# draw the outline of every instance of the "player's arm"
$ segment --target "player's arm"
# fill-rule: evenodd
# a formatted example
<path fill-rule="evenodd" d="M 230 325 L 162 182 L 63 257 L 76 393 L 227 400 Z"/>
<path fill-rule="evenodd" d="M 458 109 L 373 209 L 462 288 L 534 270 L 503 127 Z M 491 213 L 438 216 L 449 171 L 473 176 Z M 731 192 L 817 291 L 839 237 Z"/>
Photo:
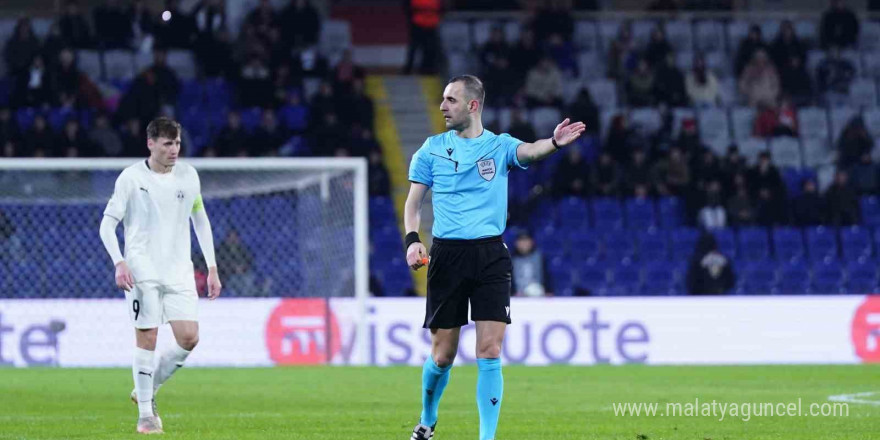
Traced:
<path fill-rule="evenodd" d="M 407 233 L 406 238 L 406 257 L 407 263 L 413 270 L 417 270 L 426 264 L 428 256 L 425 246 L 420 241 L 418 234 L 421 218 L 421 210 L 424 198 L 428 190 L 428 186 L 422 183 L 412 182 L 405 204 L 404 211 L 404 225 Z"/>
<path fill-rule="evenodd" d="M 103 244 L 115 267 L 115 279 L 117 287 L 127 291 L 131 290 L 134 285 L 134 280 L 132 274 L 125 261 L 121 252 L 115 230 L 119 224 L 119 220 L 109 215 L 105 215 L 102 219 L 100 226 L 99 233 Z"/>
<path fill-rule="evenodd" d="M 207 215 L 201 195 L 198 195 L 194 203 L 190 217 L 203 255 L 208 269 L 207 285 L 208 289 L 208 298 L 213 299 L 217 298 L 220 294 L 222 286 L 220 282 L 216 261 L 212 231 L 211 225 Z"/>
<path fill-rule="evenodd" d="M 523 164 L 539 161 L 559 150 L 553 143 L 555 138 L 556 145 L 563 147 L 570 144 L 579 138 L 581 134 L 585 131 L 585 124 L 581 122 L 577 122 L 571 123 L 567 117 L 555 129 L 552 138 L 539 140 L 532 143 L 523 143 L 518 146 L 516 152 L 518 161 Z"/>

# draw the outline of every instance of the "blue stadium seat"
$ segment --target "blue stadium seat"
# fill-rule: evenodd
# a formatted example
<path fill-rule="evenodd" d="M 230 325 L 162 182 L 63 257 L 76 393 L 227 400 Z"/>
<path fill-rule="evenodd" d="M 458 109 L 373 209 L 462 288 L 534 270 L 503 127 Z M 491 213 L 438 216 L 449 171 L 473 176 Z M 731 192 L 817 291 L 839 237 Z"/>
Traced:
<path fill-rule="evenodd" d="M 869 257 L 873 254 L 872 247 L 873 249 L 870 231 L 863 227 L 856 225 L 840 229 L 841 250 L 844 259 L 853 260 L 865 257 Z"/>
<path fill-rule="evenodd" d="M 24 132 L 31 128 L 34 120 L 39 112 L 33 108 L 19 108 L 15 113 L 15 118 L 19 128 L 23 132 Z"/>
<path fill-rule="evenodd" d="M 776 287 L 777 281 L 776 264 L 771 260 L 749 262 L 743 265 L 742 269 L 736 268 L 738 275 L 739 293 L 749 295 L 764 295 L 771 294 Z"/>
<path fill-rule="evenodd" d="M 683 225 L 684 210 L 682 202 L 679 198 L 673 197 L 665 197 L 658 200 L 659 221 L 661 226 L 665 228 L 676 228 Z"/>
<path fill-rule="evenodd" d="M 608 279 L 608 268 L 601 260 L 593 259 L 578 261 L 575 271 L 578 281 L 578 285 L 583 288 L 588 290 L 594 294 L 599 295 L 605 292 Z"/>
<path fill-rule="evenodd" d="M 802 259 L 795 259 L 781 265 L 779 271 L 779 280 L 777 289 L 777 293 L 782 294 L 793 294 L 798 295 L 808 293 L 810 286 L 810 275 L 808 267 Z"/>
<path fill-rule="evenodd" d="M 809 257 L 814 261 L 819 261 L 828 257 L 837 258 L 838 254 L 836 229 L 830 228 L 823 226 L 816 226 L 814 227 L 806 228 L 806 236 L 807 240 Z"/>
<path fill-rule="evenodd" d="M 642 293 L 648 295 L 676 295 L 680 290 L 675 264 L 669 261 L 658 260 L 650 263 L 644 266 L 644 281 L 642 289 Z"/>
<path fill-rule="evenodd" d="M 639 259 L 644 262 L 653 261 L 665 261 L 669 259 L 669 246 L 668 237 L 666 233 L 656 228 L 650 228 L 646 230 L 637 232 L 636 237 L 638 245 L 638 251 Z"/>
<path fill-rule="evenodd" d="M 849 262 L 846 269 L 847 275 L 847 293 L 856 294 L 872 294 L 878 292 L 878 261 L 864 257 Z"/>
<path fill-rule="evenodd" d="M 880 199 L 876 196 L 861 197 L 861 207 L 862 223 L 867 226 L 874 227 L 880 226 Z"/>
<path fill-rule="evenodd" d="M 246 131 L 251 132 L 255 130 L 259 125 L 261 121 L 262 115 L 262 109 L 258 107 L 251 107 L 253 108 L 244 109 L 240 110 L 241 121 L 242 125 Z"/>
<path fill-rule="evenodd" d="M 631 260 L 627 258 L 622 260 L 612 268 L 611 273 L 612 283 L 609 283 L 609 287 L 613 295 L 622 296 L 635 296 L 641 294 L 642 281 L 639 266 Z"/>
<path fill-rule="evenodd" d="M 641 200 L 633 198 L 626 200 L 624 206 L 627 222 L 627 226 L 631 229 L 642 230 L 650 227 L 657 226 L 657 218 L 655 212 L 654 205 L 651 200 L 645 199 Z"/>
<path fill-rule="evenodd" d="M 745 260 L 753 261 L 754 260 L 764 260 L 770 258 L 771 253 L 768 234 L 767 230 L 763 228 L 751 227 L 739 229 L 738 235 L 739 249 L 739 257 Z"/>
<path fill-rule="evenodd" d="M 778 260 L 785 261 L 805 256 L 805 251 L 802 233 L 800 229 L 788 227 L 777 227 L 772 230 L 774 253 Z"/>
<path fill-rule="evenodd" d="M 597 198 L 592 200 L 593 220 L 593 227 L 602 230 L 623 229 L 623 214 L 620 203 L 617 199 L 611 198 Z"/>
<path fill-rule="evenodd" d="M 305 130 L 308 123 L 309 113 L 308 108 L 302 105 L 298 106 L 287 105 L 289 106 L 282 107 L 279 112 L 279 116 L 284 125 L 290 130 L 299 131 Z"/>
<path fill-rule="evenodd" d="M 596 258 L 600 256 L 602 251 L 602 238 L 600 233 L 592 230 L 572 230 L 567 233 L 568 240 L 570 247 L 570 254 L 573 259 L 583 259 Z"/>
<path fill-rule="evenodd" d="M 578 197 L 565 197 L 558 202 L 557 207 L 558 216 L 560 224 L 564 227 L 573 228 L 587 227 L 589 216 L 587 201 Z"/>
<path fill-rule="evenodd" d="M 75 110 L 68 108 L 53 108 L 48 111 L 47 120 L 51 128 L 56 131 L 61 131 L 69 119 L 77 119 L 78 115 Z"/>
<path fill-rule="evenodd" d="M 827 258 L 822 261 L 813 264 L 813 268 L 811 293 L 826 294 L 837 294 L 844 292 L 845 280 L 843 271 L 838 261 L 833 258 Z"/>
<path fill-rule="evenodd" d="M 636 250 L 633 234 L 628 231 L 618 231 L 613 230 L 607 231 L 603 235 L 603 257 L 608 261 L 619 261 L 623 259 L 630 259 L 635 256 Z"/>
<path fill-rule="evenodd" d="M 573 294 L 574 278 L 574 273 L 575 271 L 569 259 L 562 256 L 556 256 L 549 259 L 548 266 L 548 272 L 552 279 L 552 284 L 555 295 L 564 295 L 561 293 L 567 289 L 572 289 Z"/>
<path fill-rule="evenodd" d="M 694 251 L 695 247 L 700 235 L 700 231 L 697 228 L 682 228 L 674 229 L 672 232 L 671 250 L 674 258 L 680 260 L 685 260 L 689 258 Z"/>
<path fill-rule="evenodd" d="M 720 251 L 729 258 L 733 259 L 738 257 L 736 237 L 732 229 L 719 229 L 712 232 L 715 237 Z"/>

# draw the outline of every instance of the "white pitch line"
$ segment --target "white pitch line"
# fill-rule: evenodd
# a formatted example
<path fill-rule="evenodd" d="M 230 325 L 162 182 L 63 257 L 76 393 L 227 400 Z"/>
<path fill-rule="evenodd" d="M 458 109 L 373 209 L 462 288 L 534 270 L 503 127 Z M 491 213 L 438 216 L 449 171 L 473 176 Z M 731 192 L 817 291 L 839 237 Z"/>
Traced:
<path fill-rule="evenodd" d="M 880 391 L 872 391 L 870 392 L 864 392 L 848 394 L 832 395 L 828 397 L 829 401 L 845 402 L 850 403 L 860 403 L 872 405 L 880 405 L 880 400 L 866 400 L 861 398 L 876 395 L 880 395 Z"/>

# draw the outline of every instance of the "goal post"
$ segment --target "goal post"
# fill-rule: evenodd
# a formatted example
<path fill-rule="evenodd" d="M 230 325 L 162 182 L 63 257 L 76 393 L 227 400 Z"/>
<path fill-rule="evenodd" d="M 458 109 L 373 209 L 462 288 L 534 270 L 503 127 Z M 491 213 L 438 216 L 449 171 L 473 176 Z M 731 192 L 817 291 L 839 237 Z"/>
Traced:
<path fill-rule="evenodd" d="M 369 293 L 368 184 L 366 159 L 360 158 L 182 158 L 199 172 L 203 199 L 212 224 L 215 248 L 226 297 L 272 297 L 325 298 L 329 316 L 330 297 L 354 297 L 358 353 L 353 353 L 353 364 L 367 363 L 366 303 Z M 112 282 L 112 267 L 98 236 L 98 224 L 120 171 L 144 158 L 106 159 L 24 159 L 0 159 L 0 216 L 0 224 L 15 230 L 6 241 L 0 236 L 0 291 L 8 292 L 0 297 L 47 298 L 119 297 Z M 193 233 L 194 264 L 198 267 L 204 263 Z"/>

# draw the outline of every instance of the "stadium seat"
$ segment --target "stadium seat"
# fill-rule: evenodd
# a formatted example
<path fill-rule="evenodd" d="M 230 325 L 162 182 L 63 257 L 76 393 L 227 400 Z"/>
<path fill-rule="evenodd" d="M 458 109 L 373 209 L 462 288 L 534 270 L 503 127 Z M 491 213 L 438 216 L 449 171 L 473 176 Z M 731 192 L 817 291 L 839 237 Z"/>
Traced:
<path fill-rule="evenodd" d="M 832 145 L 837 145 L 837 142 L 844 128 L 858 113 L 857 109 L 849 107 L 837 107 L 831 109 L 830 113 L 831 129 L 831 139 Z"/>
<path fill-rule="evenodd" d="M 578 285 L 596 294 L 602 294 L 605 287 L 608 281 L 608 271 L 606 266 L 601 260 L 595 259 L 586 259 L 577 261 L 576 272 L 578 281 Z"/>
<path fill-rule="evenodd" d="M 829 139 L 830 130 L 828 121 L 828 117 L 825 109 L 818 107 L 804 107 L 797 110 L 798 125 L 799 132 L 803 139 Z"/>
<path fill-rule="evenodd" d="M 694 251 L 701 232 L 694 228 L 678 228 L 671 231 L 671 248 L 674 260 L 685 260 L 690 258 Z"/>
<path fill-rule="evenodd" d="M 742 141 L 751 137 L 754 129 L 754 121 L 756 114 L 755 109 L 748 107 L 736 107 L 731 110 L 731 115 L 733 134 L 734 138 L 738 141 Z"/>
<path fill-rule="evenodd" d="M 715 51 L 704 54 L 704 58 L 707 68 L 714 72 L 718 77 L 720 79 L 724 79 L 729 77 L 733 74 L 730 58 L 726 53 L 719 51 Z"/>
<path fill-rule="evenodd" d="M 867 226 L 872 227 L 880 226 L 880 200 L 875 196 L 865 196 L 867 197 L 862 197 L 860 202 L 862 219 L 862 223 Z"/>
<path fill-rule="evenodd" d="M 447 52 L 447 58 L 448 68 L 450 76 L 464 75 L 473 70 L 474 63 L 470 54 L 463 52 Z"/>
<path fill-rule="evenodd" d="M 600 51 L 600 42 L 596 24 L 595 21 L 579 20 L 575 22 L 573 42 L 578 49 L 590 51 Z"/>
<path fill-rule="evenodd" d="M 308 123 L 309 113 L 308 107 L 303 105 L 295 106 L 289 105 L 281 108 L 279 111 L 279 116 L 284 125 L 290 130 L 293 130 L 298 132 L 306 129 Z"/>
<path fill-rule="evenodd" d="M 574 276 L 574 271 L 569 260 L 563 257 L 559 256 L 550 259 L 548 263 L 548 270 L 549 274 L 552 279 L 550 284 L 552 285 L 553 293 L 557 296 L 570 296 L 574 289 L 573 288 L 576 282 Z"/>
<path fill-rule="evenodd" d="M 593 222 L 593 227 L 602 230 L 623 229 L 623 214 L 619 200 L 611 198 L 597 198 L 592 200 Z"/>
<path fill-rule="evenodd" d="M 53 108 L 49 110 L 47 117 L 47 121 L 50 127 L 57 132 L 61 131 L 66 123 L 70 119 L 77 119 L 77 111 L 70 108 Z"/>
<path fill-rule="evenodd" d="M 136 74 L 134 61 L 134 57 L 130 51 L 122 50 L 110 50 L 103 53 L 104 65 L 107 79 L 114 80 L 130 80 L 134 78 Z"/>
<path fill-rule="evenodd" d="M 658 225 L 653 202 L 646 199 L 641 200 L 633 198 L 624 201 L 624 207 L 627 225 L 630 229 L 643 230 Z"/>
<path fill-rule="evenodd" d="M 608 283 L 613 295 L 620 296 L 635 296 L 641 294 L 642 280 L 639 265 L 628 259 L 624 259 L 612 267 L 611 272 L 611 277 L 612 283 Z"/>
<path fill-rule="evenodd" d="M 603 238 L 603 246 L 602 255 L 605 260 L 610 262 L 619 261 L 626 259 L 634 259 L 636 252 L 636 244 L 633 235 L 630 231 L 606 231 L 602 234 Z"/>
<path fill-rule="evenodd" d="M 78 50 L 76 53 L 76 61 L 78 69 L 89 77 L 94 82 L 98 82 L 103 78 L 102 71 L 102 66 L 100 52 L 93 50 Z"/>
<path fill-rule="evenodd" d="M 692 69 L 693 63 L 694 53 L 690 51 L 686 51 L 682 52 L 677 52 L 675 55 L 675 66 L 683 72 L 688 72 Z"/>
<path fill-rule="evenodd" d="M 195 79 L 197 74 L 197 68 L 194 56 L 192 52 L 188 50 L 169 50 L 167 56 L 167 63 L 170 68 L 174 70 L 178 77 L 182 80 Z"/>
<path fill-rule="evenodd" d="M 693 41 L 691 25 L 690 21 L 680 20 L 673 20 L 665 22 L 665 31 L 667 39 L 675 52 L 690 51 L 693 49 Z"/>
<path fill-rule="evenodd" d="M 769 19 L 761 22 L 760 25 L 763 39 L 768 42 L 775 40 L 779 32 L 780 25 L 780 21 L 776 19 Z"/>
<path fill-rule="evenodd" d="M 872 51 L 867 52 L 862 52 L 862 60 L 861 58 L 862 66 L 862 71 L 865 76 L 871 78 L 875 78 L 880 77 L 880 52 Z"/>
<path fill-rule="evenodd" d="M 34 120 L 39 112 L 33 108 L 19 108 L 15 113 L 15 118 L 20 131 L 25 132 L 30 129 L 33 125 Z"/>
<path fill-rule="evenodd" d="M 806 227 L 806 234 L 808 253 L 810 258 L 814 261 L 820 261 L 830 257 L 836 259 L 838 254 L 836 231 L 835 229 L 823 226 Z"/>
<path fill-rule="evenodd" d="M 774 249 L 774 255 L 781 261 L 786 261 L 797 258 L 803 257 L 805 253 L 803 238 L 801 231 L 797 228 L 785 227 L 777 227 L 773 229 L 772 234 Z"/>
<path fill-rule="evenodd" d="M 650 38 L 650 35 L 659 24 L 653 20 L 636 20 L 631 23 L 631 27 L 633 40 L 637 48 L 644 49 L 647 45 Z"/>
<path fill-rule="evenodd" d="M 350 25 L 347 20 L 330 19 L 323 22 L 321 28 L 318 45 L 321 53 L 327 57 L 332 63 L 341 58 L 342 52 L 352 46 L 352 39 Z"/>
<path fill-rule="evenodd" d="M 808 293 L 810 288 L 810 273 L 805 263 L 800 259 L 797 259 L 781 265 L 779 271 L 779 278 L 776 293 L 787 295 L 799 295 Z"/>
<path fill-rule="evenodd" d="M 577 229 L 589 226 L 589 210 L 588 205 L 585 199 L 571 196 L 561 199 L 557 204 L 557 209 L 560 225 L 569 228 Z"/>
<path fill-rule="evenodd" d="M 727 228 L 725 229 L 719 229 L 712 231 L 713 235 L 714 235 L 720 251 L 726 256 L 731 259 L 734 259 L 738 257 L 737 241 L 735 233 L 732 229 Z"/>
<path fill-rule="evenodd" d="M 581 79 L 596 80 L 603 78 L 607 72 L 607 68 L 605 64 L 605 58 L 602 53 L 591 51 L 583 51 L 578 53 L 577 58 L 578 67 Z M 562 99 L 572 101 L 577 96 L 564 96 Z"/>
<path fill-rule="evenodd" d="M 844 292 L 845 282 L 844 273 L 838 261 L 832 258 L 828 258 L 813 264 L 812 283 L 810 293 L 825 294 L 837 294 Z"/>
<path fill-rule="evenodd" d="M 787 137 L 776 137 L 771 139 L 770 144 L 770 150 L 774 164 L 780 167 L 800 169 L 802 165 L 802 158 L 800 144 L 797 138 Z"/>
<path fill-rule="evenodd" d="M 694 41 L 695 49 L 705 52 L 714 51 L 721 51 L 725 50 L 724 45 L 724 23 L 714 20 L 699 20 L 694 26 Z"/>
<path fill-rule="evenodd" d="M 676 269 L 675 264 L 669 261 L 658 260 L 649 263 L 644 266 L 643 277 L 642 293 L 646 295 L 676 295 L 680 290 L 680 285 Z"/>
<path fill-rule="evenodd" d="M 456 51 L 469 51 L 472 46 L 469 27 L 467 23 L 462 21 L 444 20 L 440 25 L 439 33 L 441 42 L 446 52 L 448 53 Z"/>
<path fill-rule="evenodd" d="M 741 42 L 748 34 L 751 23 L 743 20 L 736 19 L 727 23 L 726 30 L 728 52 L 735 53 Z M 772 37 L 764 35 L 764 40 L 767 41 Z"/>
<path fill-rule="evenodd" d="M 684 208 L 683 203 L 679 198 L 673 197 L 663 197 L 658 199 L 659 223 L 664 228 L 677 228 L 683 224 L 684 214 Z"/>
<path fill-rule="evenodd" d="M 865 294 L 875 294 L 878 290 L 878 261 L 863 257 L 856 260 L 850 261 L 847 265 L 846 269 L 847 275 L 847 293 L 864 295 Z"/>
<path fill-rule="evenodd" d="M 840 241 L 842 254 L 844 258 L 850 261 L 872 256 L 873 252 L 872 240 L 870 231 L 862 226 L 855 226 L 845 227 L 840 230 Z"/>
<path fill-rule="evenodd" d="M 251 107 L 253 108 L 241 109 L 240 112 L 241 122 L 243 127 L 246 131 L 251 132 L 255 130 L 259 125 L 261 121 L 262 115 L 262 109 L 258 107 Z"/>
<path fill-rule="evenodd" d="M 735 78 L 731 77 L 723 78 L 719 78 L 719 99 L 724 107 L 731 107 L 739 104 L 744 100 L 740 97 Z"/>
<path fill-rule="evenodd" d="M 656 108 L 648 107 L 643 108 L 639 108 L 631 110 L 629 120 L 630 124 L 635 130 L 639 130 L 642 134 L 648 137 L 653 137 L 662 126 L 662 119 L 659 112 Z"/>
<path fill-rule="evenodd" d="M 759 154 L 767 151 L 767 142 L 764 138 L 750 138 L 739 140 L 738 144 L 740 153 L 746 161 L 747 164 L 756 164 Z"/>
<path fill-rule="evenodd" d="M 865 126 L 872 138 L 880 137 L 880 109 L 874 108 L 870 109 L 866 109 L 862 112 L 862 116 Z"/>
<path fill-rule="evenodd" d="M 531 113 L 531 121 L 536 133 L 553 133 L 556 126 L 562 118 L 559 110 L 553 107 L 540 107 L 535 109 Z"/>
<path fill-rule="evenodd" d="M 683 121 L 687 120 L 691 120 L 696 121 L 697 119 L 696 113 L 693 109 L 684 107 L 677 107 L 672 110 L 672 132 L 673 138 L 677 139 L 680 133 Z"/>
<path fill-rule="evenodd" d="M 805 166 L 811 168 L 832 164 L 834 160 L 834 152 L 829 148 L 827 138 L 814 138 L 802 137 L 801 141 L 803 148 L 803 161 Z"/>
<path fill-rule="evenodd" d="M 741 270 L 735 269 L 739 273 L 738 278 L 739 287 L 738 292 L 747 295 L 765 295 L 773 293 L 776 287 L 777 281 L 776 265 L 770 260 L 768 261 L 757 261 L 744 264 Z"/>
<path fill-rule="evenodd" d="M 871 108 L 876 107 L 877 101 L 877 94 L 876 85 L 873 78 L 857 78 L 850 84 L 850 104 L 858 107 Z"/>
<path fill-rule="evenodd" d="M 511 20 L 506 22 L 504 26 L 505 36 L 508 43 L 512 45 L 516 43 L 520 38 L 520 34 L 521 26 L 520 22 L 515 20 Z"/>
<path fill-rule="evenodd" d="M 593 80 L 588 83 L 588 87 L 595 103 L 602 109 L 612 109 L 617 108 L 618 104 L 617 92 L 616 85 L 613 81 L 605 79 Z"/>
<path fill-rule="evenodd" d="M 817 22 L 816 21 L 805 19 L 795 21 L 795 32 L 799 39 L 808 47 L 816 45 L 818 40 Z"/>
<path fill-rule="evenodd" d="M 669 244 L 666 232 L 654 227 L 648 229 L 636 231 L 636 241 L 638 245 L 638 254 L 640 261 L 668 261 L 670 256 L 669 251 Z"/>
<path fill-rule="evenodd" d="M 503 26 L 502 23 L 494 20 L 481 19 L 473 22 L 472 25 L 471 30 L 473 34 L 473 38 L 475 47 L 480 48 L 484 46 L 489 41 L 491 34 L 493 28 L 497 26 Z"/>
<path fill-rule="evenodd" d="M 600 258 L 602 250 L 602 239 L 600 234 L 592 230 L 569 231 L 567 238 L 562 241 L 567 241 L 570 246 L 570 254 L 573 259 L 581 259 Z"/>
<path fill-rule="evenodd" d="M 752 227 L 740 229 L 738 233 L 739 254 L 739 258 L 750 261 L 761 260 L 766 260 L 770 258 L 770 247 L 768 231 L 762 228 Z"/>

